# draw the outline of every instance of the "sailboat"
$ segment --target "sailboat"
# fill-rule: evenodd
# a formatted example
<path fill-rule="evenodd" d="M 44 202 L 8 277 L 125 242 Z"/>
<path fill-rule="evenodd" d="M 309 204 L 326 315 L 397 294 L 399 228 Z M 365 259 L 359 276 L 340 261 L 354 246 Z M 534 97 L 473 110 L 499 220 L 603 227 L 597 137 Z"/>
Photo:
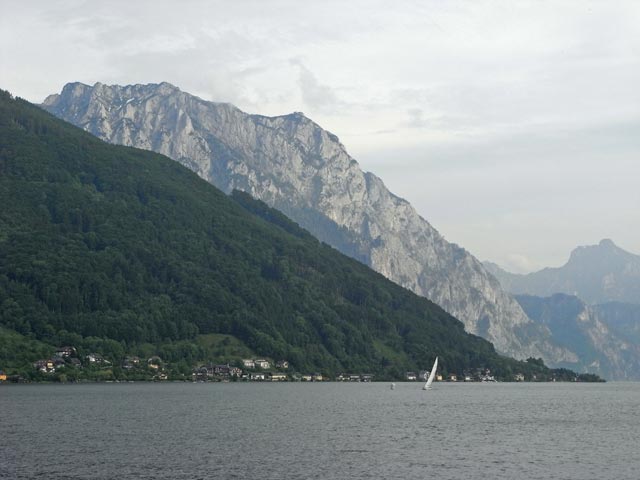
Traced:
<path fill-rule="evenodd" d="M 431 384 L 434 380 L 438 364 L 438 357 L 436 357 L 436 358 L 431 371 L 427 380 L 423 387 L 423 390 L 427 390 L 430 389 Z"/>

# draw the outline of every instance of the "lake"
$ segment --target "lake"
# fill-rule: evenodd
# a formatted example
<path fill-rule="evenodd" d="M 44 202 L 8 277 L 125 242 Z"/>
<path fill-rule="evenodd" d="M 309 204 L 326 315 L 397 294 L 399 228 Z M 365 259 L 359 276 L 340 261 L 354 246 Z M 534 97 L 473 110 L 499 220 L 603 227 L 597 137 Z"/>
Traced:
<path fill-rule="evenodd" d="M 216 384 L 138 383 L 58 385 L 0 385 L 0 478 L 21 479 L 371 479 L 599 479 L 638 479 L 640 470 L 640 383 L 613 382 L 604 384 L 547 383 L 543 384 L 436 384 L 433 390 L 422 392 L 420 383 L 397 383 L 395 391 L 384 383 L 354 384 L 324 383 L 220 383 Z"/>

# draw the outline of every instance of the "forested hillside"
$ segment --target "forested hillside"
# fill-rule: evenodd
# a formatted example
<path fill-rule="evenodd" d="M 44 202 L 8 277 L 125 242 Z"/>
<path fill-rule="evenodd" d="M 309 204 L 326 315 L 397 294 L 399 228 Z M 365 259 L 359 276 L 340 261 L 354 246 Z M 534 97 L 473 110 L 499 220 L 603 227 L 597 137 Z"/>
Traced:
<path fill-rule="evenodd" d="M 206 334 L 228 334 L 257 354 L 288 361 L 299 371 L 313 369 L 331 374 L 340 371 L 367 371 L 384 376 L 397 376 L 407 369 L 427 368 L 438 354 L 446 371 L 459 372 L 466 368 L 487 367 L 499 375 L 517 371 L 544 370 L 537 362 L 518 362 L 497 355 L 489 342 L 464 332 L 463 325 L 431 302 L 400 287 L 361 264 L 324 245 L 277 212 L 241 193 L 228 197 L 177 162 L 150 152 L 108 144 L 3 91 L 0 96 L 0 322 L 8 338 L 30 339 L 38 350 L 71 339 L 91 346 L 114 358 L 141 347 L 169 349 L 177 362 L 202 360 L 201 338 Z M 15 350 L 5 345 L 3 364 L 16 363 Z"/>

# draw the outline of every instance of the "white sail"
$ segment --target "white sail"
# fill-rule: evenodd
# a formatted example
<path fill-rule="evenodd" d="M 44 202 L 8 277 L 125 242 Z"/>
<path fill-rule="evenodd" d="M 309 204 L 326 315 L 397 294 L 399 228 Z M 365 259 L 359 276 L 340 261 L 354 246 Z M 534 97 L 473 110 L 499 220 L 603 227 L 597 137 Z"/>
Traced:
<path fill-rule="evenodd" d="M 436 357 L 435 361 L 429 376 L 424 386 L 423 385 L 423 390 L 425 390 L 429 389 L 435 377 L 436 372 L 438 363 L 438 357 Z"/>

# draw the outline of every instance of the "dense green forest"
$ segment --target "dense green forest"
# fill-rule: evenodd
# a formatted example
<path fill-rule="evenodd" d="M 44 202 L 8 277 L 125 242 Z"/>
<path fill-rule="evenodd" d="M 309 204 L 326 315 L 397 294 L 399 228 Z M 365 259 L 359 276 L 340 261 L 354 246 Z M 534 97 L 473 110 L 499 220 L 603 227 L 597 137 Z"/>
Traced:
<path fill-rule="evenodd" d="M 437 354 L 445 371 L 461 373 L 465 369 L 484 367 L 505 378 L 516 372 L 552 375 L 539 361 L 520 362 L 497 355 L 491 343 L 464 332 L 463 325 L 431 302 L 408 291 L 317 240 L 280 213 L 238 191 L 229 197 L 171 159 L 150 152 L 108 144 L 3 91 L 0 101 L 0 369 L 26 371 L 32 361 L 62 345 L 72 344 L 82 351 L 98 351 L 117 365 L 125 354 L 157 354 L 186 372 L 199 361 L 233 361 L 238 355 L 252 353 L 274 359 L 287 359 L 296 371 L 318 371 L 331 375 L 341 372 L 372 372 L 380 378 L 399 378 L 404 371 L 428 368 Z M 206 338 L 224 338 L 224 342 L 207 342 Z"/>

